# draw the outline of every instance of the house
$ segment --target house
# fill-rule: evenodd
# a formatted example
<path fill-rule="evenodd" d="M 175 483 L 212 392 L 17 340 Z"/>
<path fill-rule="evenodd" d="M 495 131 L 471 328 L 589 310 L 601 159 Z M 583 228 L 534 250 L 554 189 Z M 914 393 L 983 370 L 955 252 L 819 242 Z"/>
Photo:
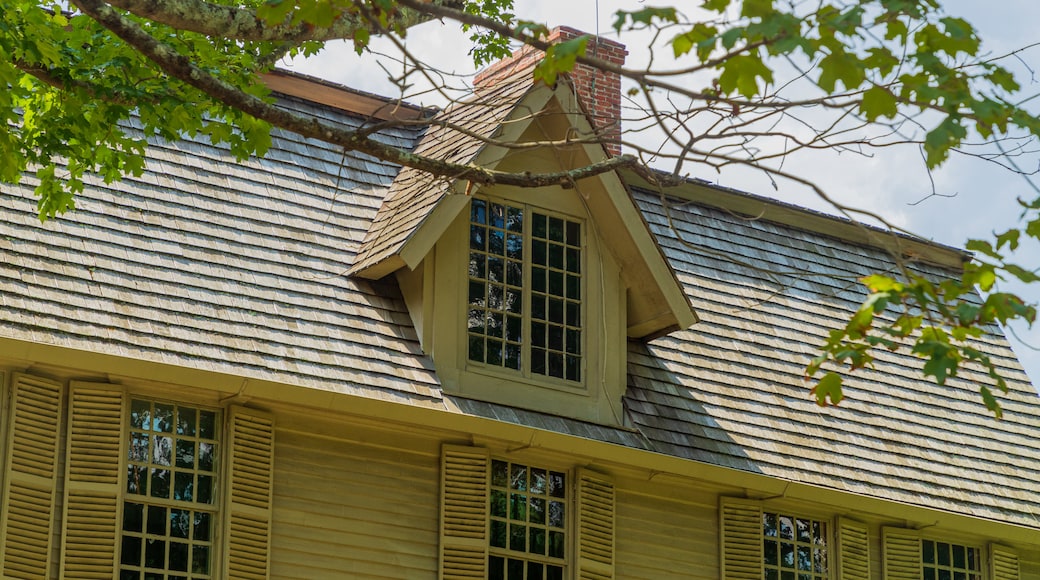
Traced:
<path fill-rule="evenodd" d="M 907 354 L 880 353 L 877 366 L 846 377 L 846 401 L 834 409 L 813 406 L 803 377 L 805 361 L 863 298 L 856 278 L 892 267 L 892 252 L 914 256 L 917 271 L 939 278 L 956 274 L 963 252 L 693 180 L 662 192 L 633 175 L 612 173 L 577 181 L 569 188 L 468 187 L 277 131 L 269 155 L 239 163 L 224 149 L 193 139 L 153 144 L 146 174 L 110 184 L 89 180 L 75 212 L 41 225 L 35 215 L 31 181 L 3 188 L 0 201 L 0 574 L 3 578 L 162 579 L 362 578 L 900 580 L 1007 580 L 1040 578 L 1040 401 L 998 327 L 978 341 L 1009 379 L 1002 421 L 993 420 L 976 396 L 987 375 L 967 368 L 941 388 L 925 379 Z M 615 131 L 617 86 L 582 69 L 555 87 L 531 84 L 524 54 L 488 72 L 472 101 L 439 114 L 450 121 L 424 133 L 408 122 L 378 133 L 386 143 L 498 169 L 565 169 L 606 158 L 605 149 L 584 136 Z M 422 117 L 426 111 L 304 77 L 280 74 L 269 79 L 286 107 L 344 126 Z M 623 48 L 603 39 L 601 54 L 623 60 Z M 548 139 L 554 147 L 522 147 Z"/>

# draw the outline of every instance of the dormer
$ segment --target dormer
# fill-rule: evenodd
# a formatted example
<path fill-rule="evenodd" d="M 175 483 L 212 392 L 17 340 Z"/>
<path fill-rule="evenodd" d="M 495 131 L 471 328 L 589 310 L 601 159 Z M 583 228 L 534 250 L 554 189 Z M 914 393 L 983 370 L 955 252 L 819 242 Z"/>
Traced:
<path fill-rule="evenodd" d="M 626 384 L 626 340 L 650 338 L 692 325 L 697 319 L 684 292 L 617 174 L 608 173 L 576 181 L 568 187 L 523 188 L 507 186 L 476 187 L 466 182 L 438 179 L 408 168 L 400 172 L 371 226 L 351 273 L 372 280 L 395 274 L 424 350 L 432 356 L 444 393 L 607 424 L 622 424 L 621 400 Z M 531 82 L 532 51 L 524 50 L 480 76 L 472 99 L 442 112 L 445 123 L 433 126 L 415 152 L 509 172 L 555 173 L 608 159 L 608 149 L 589 136 L 610 134 L 619 119 L 620 95 L 618 79 L 599 79 L 591 69 L 579 69 L 552 87 Z M 587 110 L 580 95 L 606 88 L 618 111 Z M 624 57 L 623 46 L 601 39 L 595 49 Z M 571 29 L 557 29 L 555 36 L 579 34 Z M 619 151 L 617 132 L 608 147 Z"/>

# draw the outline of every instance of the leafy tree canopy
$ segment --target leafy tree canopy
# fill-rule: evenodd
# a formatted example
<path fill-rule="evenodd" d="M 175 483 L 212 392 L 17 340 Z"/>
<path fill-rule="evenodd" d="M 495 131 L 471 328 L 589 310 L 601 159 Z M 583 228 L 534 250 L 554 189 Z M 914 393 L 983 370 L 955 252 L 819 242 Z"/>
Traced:
<path fill-rule="evenodd" d="M 654 146 L 626 138 L 629 154 L 583 170 L 582 176 L 629 166 L 657 182 L 686 175 L 692 166 L 749 165 L 816 189 L 809 178 L 785 172 L 782 161 L 793 152 L 823 148 L 861 152 L 872 147 L 908 146 L 923 151 L 928 169 L 936 167 L 970 143 L 988 139 L 1004 151 L 1019 151 L 1040 134 L 1040 120 L 1013 100 L 1020 83 L 999 59 L 986 59 L 971 23 L 944 13 L 939 0 L 823 0 L 811 3 L 775 0 L 700 0 L 688 16 L 669 6 L 617 11 L 612 27 L 619 33 L 650 32 L 653 66 L 628 69 L 588 54 L 584 37 L 551 46 L 546 26 L 514 13 L 512 0 L 77 0 L 68 2 L 7 0 L 0 16 L 0 125 L 0 181 L 15 182 L 35 175 L 41 220 L 71 209 L 88 173 L 110 181 L 143 171 L 147 139 L 203 135 L 241 157 L 265 153 L 272 125 L 406 166 L 482 184 L 498 183 L 529 186 L 569 182 L 577 173 L 511 174 L 419 156 L 372 139 L 371 128 L 351 131 L 275 107 L 260 77 L 284 57 L 315 54 L 329 41 L 348 40 L 362 53 L 376 35 L 400 40 L 412 26 L 433 19 L 458 22 L 472 35 L 471 59 L 482 65 L 506 55 L 519 42 L 548 52 L 534 76 L 549 83 L 578 62 L 620 74 L 632 88 L 628 95 L 642 110 L 640 131 L 656 128 L 661 138 Z M 841 401 L 840 369 L 869 366 L 876 348 L 909 349 L 923 360 L 922 371 L 940 384 L 969 361 L 987 370 L 997 388 L 1007 388 L 997 366 L 970 343 L 988 325 L 1035 317 L 1035 308 L 1012 294 L 992 291 L 998 280 L 1039 281 L 1035 270 L 1008 263 L 1007 253 L 1028 237 L 1040 238 L 1040 200 L 1022 200 L 1022 222 L 992 239 L 967 242 L 978 258 L 966 264 L 961 278 L 935 284 L 904 264 L 901 271 L 864 279 L 870 296 L 844 327 L 836 329 L 806 372 L 819 378 L 814 392 L 822 405 Z M 999 416 L 1001 408 L 989 386 L 980 389 L 985 405 Z M 403 63 L 422 71 L 422 59 L 402 48 Z M 648 160 L 671 167 L 669 172 L 646 171 Z"/>

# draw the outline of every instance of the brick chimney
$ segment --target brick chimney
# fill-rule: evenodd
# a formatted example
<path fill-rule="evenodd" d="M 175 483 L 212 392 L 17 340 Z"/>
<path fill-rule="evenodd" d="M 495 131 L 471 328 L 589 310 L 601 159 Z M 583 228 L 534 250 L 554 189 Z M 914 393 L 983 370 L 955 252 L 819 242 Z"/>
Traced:
<path fill-rule="evenodd" d="M 594 128 L 601 133 L 603 145 L 610 156 L 621 155 L 621 85 L 619 75 L 599 70 L 579 62 L 568 76 L 575 87 L 580 101 L 584 107 Z M 542 57 L 543 53 L 525 44 L 510 57 L 497 62 L 477 73 L 474 80 L 475 86 L 491 85 L 522 69 L 534 66 Z M 623 44 L 602 38 L 592 36 L 587 46 L 585 54 L 619 66 L 624 65 L 627 53 Z M 566 41 L 586 34 L 570 27 L 557 27 L 551 33 L 547 41 L 553 43 Z"/>

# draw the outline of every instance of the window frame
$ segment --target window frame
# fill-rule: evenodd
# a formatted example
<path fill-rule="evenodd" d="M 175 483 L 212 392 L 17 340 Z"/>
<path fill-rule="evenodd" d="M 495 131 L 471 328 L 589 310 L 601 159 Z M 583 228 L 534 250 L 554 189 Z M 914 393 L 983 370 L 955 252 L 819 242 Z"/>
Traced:
<path fill-rule="evenodd" d="M 940 570 L 949 570 L 953 579 L 958 571 L 965 572 L 965 580 L 985 580 L 985 573 L 988 563 L 985 550 L 983 546 L 946 538 L 942 540 L 932 536 L 922 536 L 920 540 L 921 554 L 921 580 L 928 580 L 926 573 L 926 568 L 933 568 L 932 580 L 938 580 Z M 976 570 L 962 569 L 958 570 L 953 567 L 954 558 L 952 550 L 957 547 L 967 550 L 974 550 L 976 559 Z M 938 547 L 941 543 L 951 548 L 950 564 L 946 565 L 938 563 Z M 925 557 L 926 543 L 933 543 L 933 549 L 936 555 L 935 562 L 927 563 Z"/>
<path fill-rule="evenodd" d="M 176 401 L 150 393 L 125 392 L 126 413 L 119 428 L 125 450 L 121 455 L 119 498 L 120 514 L 117 535 L 116 569 L 121 578 L 125 566 L 142 576 L 159 569 L 146 566 L 145 547 L 139 555 L 140 565 L 124 564 L 125 534 L 141 538 L 143 544 L 151 539 L 165 541 L 165 566 L 162 572 L 163 576 L 205 580 L 219 579 L 222 566 L 221 530 L 225 516 L 223 507 L 224 473 L 227 411 L 217 406 L 187 401 Z M 197 418 L 203 411 L 213 413 L 213 437 L 202 437 L 197 433 L 192 439 L 197 445 L 204 439 L 216 445 L 216 451 L 212 458 L 210 504 L 175 499 L 175 482 L 171 480 L 169 498 L 153 497 L 150 493 L 138 494 L 129 491 L 129 474 L 132 462 L 130 457 L 133 434 L 147 434 L 149 441 L 145 453 L 151 456 L 152 448 L 151 441 L 162 433 L 151 429 L 143 430 L 132 425 L 134 402 L 147 402 L 151 411 L 158 405 L 170 405 L 176 414 L 182 407 L 195 409 Z M 194 538 L 195 528 L 194 521 L 189 538 L 175 538 L 170 528 L 171 512 L 176 509 L 185 510 L 192 514 L 205 513 L 209 515 L 208 540 L 196 542 Z M 171 570 L 170 565 L 170 545 L 177 539 L 183 539 L 188 548 L 187 570 Z M 166 521 L 165 534 L 149 532 L 146 523 L 150 507 L 163 508 Z M 192 573 L 192 549 L 196 544 L 208 547 L 208 571 L 204 573 Z M 142 505 L 142 528 L 140 532 L 125 529 L 127 522 L 127 506 L 131 503 Z M 175 474 L 185 470 L 176 466 L 176 427 L 172 425 L 170 433 L 173 443 L 171 463 L 169 467 L 170 477 L 175 479 Z M 151 470 L 152 458 L 148 457 L 145 464 Z M 197 466 L 190 472 L 199 476 Z M 198 447 L 196 446 L 196 464 L 198 459 Z M 201 428 L 197 421 L 196 432 Z"/>
<path fill-rule="evenodd" d="M 508 457 L 500 454 L 491 454 L 487 459 L 488 479 L 487 510 L 487 533 L 488 574 L 490 578 L 490 561 L 492 557 L 500 557 L 507 561 L 511 559 L 522 560 L 526 563 L 535 562 L 544 565 L 559 565 L 562 569 L 561 578 L 570 579 L 576 562 L 574 554 L 577 546 L 575 539 L 577 508 L 576 498 L 577 492 L 574 470 L 561 467 L 538 459 L 519 456 Z M 493 515 L 494 492 L 498 486 L 494 486 L 494 462 L 504 462 L 508 468 L 514 465 L 521 465 L 525 467 L 529 478 L 532 470 L 537 469 L 545 471 L 547 475 L 551 473 L 561 473 L 565 479 L 563 488 L 564 524 L 562 528 L 564 536 L 563 541 L 564 557 L 556 558 L 549 555 L 549 542 L 548 537 L 552 526 L 547 523 L 545 527 L 546 533 L 546 554 L 542 555 L 528 551 L 521 552 L 507 547 L 494 547 L 492 538 L 493 521 L 502 517 Z M 507 523 L 513 520 L 507 514 L 504 519 Z M 525 544 L 529 546 L 530 538 L 529 533 Z M 547 489 L 546 496 L 548 502 L 550 495 Z M 531 499 L 525 490 L 525 498 Z M 548 570 L 542 575 L 547 577 Z M 525 529 L 530 530 L 529 526 L 525 525 Z"/>
<path fill-rule="evenodd" d="M 765 514 L 770 513 L 826 523 L 826 556 L 827 568 L 822 580 L 831 580 L 849 576 L 851 566 L 862 565 L 869 575 L 869 559 L 844 561 L 843 550 L 860 551 L 865 555 L 869 549 L 868 531 L 865 525 L 854 520 L 805 505 L 781 501 L 757 500 L 728 496 L 719 496 L 718 527 L 721 577 L 728 577 L 733 574 L 744 577 L 752 567 L 757 567 L 759 579 L 766 580 L 765 540 L 764 521 Z M 797 579 L 799 571 L 793 570 Z"/>
<path fill-rule="evenodd" d="M 615 576 L 615 532 L 616 496 L 613 477 L 607 472 L 571 463 L 566 466 L 557 459 L 546 458 L 545 454 L 510 450 L 498 447 L 493 451 L 486 447 L 446 444 L 441 445 L 439 573 L 445 578 L 487 577 L 490 551 L 492 459 L 497 459 L 564 473 L 571 478 L 564 489 L 568 492 L 565 543 L 567 567 L 563 570 L 563 579 L 593 577 L 610 580 Z"/>
<path fill-rule="evenodd" d="M 481 192 L 481 197 L 497 202 L 526 205 L 543 214 L 564 217 L 584 224 L 583 273 L 583 358 L 582 385 L 535 374 L 529 377 L 508 369 L 497 369 L 469 363 L 467 340 L 469 242 L 471 207 L 463 208 L 439 237 L 432 250 L 415 270 L 396 275 L 413 318 L 421 308 L 420 323 L 417 327 L 424 351 L 431 355 L 444 392 L 470 399 L 573 418 L 603 425 L 622 425 L 621 401 L 627 382 L 626 362 L 628 345 L 626 321 L 627 294 L 618 257 L 601 238 L 585 203 L 576 192 L 557 187 L 524 190 L 502 186 L 497 186 Z"/>
<path fill-rule="evenodd" d="M 828 580 L 835 577 L 834 569 L 836 548 L 834 531 L 836 523 L 832 517 L 818 516 L 800 509 L 781 509 L 769 508 L 762 506 L 760 510 L 761 518 L 761 531 L 760 538 L 763 543 L 762 565 L 763 573 L 763 580 L 769 578 L 767 573 L 771 566 L 766 560 L 765 542 L 771 538 L 764 532 L 765 520 L 768 515 L 773 515 L 777 517 L 777 535 L 772 537 L 777 544 L 777 565 L 773 566 L 777 572 L 775 580 L 784 580 L 784 570 L 780 563 L 782 556 L 782 545 L 784 541 L 780 535 L 780 518 L 789 517 L 793 519 L 796 527 L 799 519 L 824 525 L 825 529 L 822 535 L 824 542 L 824 562 L 825 568 L 822 574 L 818 574 L 814 571 L 809 572 L 813 580 Z M 797 566 L 797 551 L 800 543 L 797 538 L 797 531 L 795 528 L 793 543 Z M 796 568 L 793 572 L 796 579 L 804 573 Z"/>
<path fill-rule="evenodd" d="M 473 360 L 469 354 L 471 334 L 468 327 L 469 313 L 473 306 L 470 297 L 469 284 L 474 280 L 483 280 L 486 286 L 492 283 L 488 278 L 474 278 L 469 271 L 469 255 L 473 250 L 467 236 L 464 278 L 467 282 L 463 313 L 460 322 L 465 340 L 462 346 L 467 371 L 500 376 L 571 391 L 585 391 L 588 374 L 589 358 L 589 301 L 590 291 L 588 282 L 589 262 L 589 227 L 587 216 L 581 217 L 535 205 L 529 202 L 483 195 L 473 197 L 465 214 L 467 223 L 471 229 L 476 224 L 472 221 L 473 203 L 478 200 L 488 204 L 484 214 L 490 215 L 490 206 L 494 204 L 510 209 L 520 209 L 523 213 L 523 224 L 520 234 L 522 238 L 522 269 L 520 290 L 521 298 L 520 369 Z M 578 237 L 580 291 L 576 301 L 579 305 L 579 323 L 576 327 L 580 333 L 577 357 L 579 361 L 577 380 L 534 372 L 533 349 L 537 348 L 533 342 L 533 294 L 540 293 L 550 297 L 547 287 L 545 292 L 538 292 L 533 287 L 533 271 L 535 267 L 532 258 L 535 235 L 533 224 L 535 213 L 550 219 L 563 219 L 565 229 L 568 222 L 575 223 L 581 228 Z M 564 316 L 561 354 L 566 359 L 566 329 L 569 325 Z M 486 231 L 506 228 L 493 228 L 488 218 L 484 226 Z M 563 300 L 573 302 L 564 291 Z M 548 272 L 552 269 L 548 264 L 544 267 Z M 502 286 L 510 286 L 504 280 Z M 491 255 L 485 249 L 484 255 Z M 508 342 L 504 335 L 502 342 Z"/>

